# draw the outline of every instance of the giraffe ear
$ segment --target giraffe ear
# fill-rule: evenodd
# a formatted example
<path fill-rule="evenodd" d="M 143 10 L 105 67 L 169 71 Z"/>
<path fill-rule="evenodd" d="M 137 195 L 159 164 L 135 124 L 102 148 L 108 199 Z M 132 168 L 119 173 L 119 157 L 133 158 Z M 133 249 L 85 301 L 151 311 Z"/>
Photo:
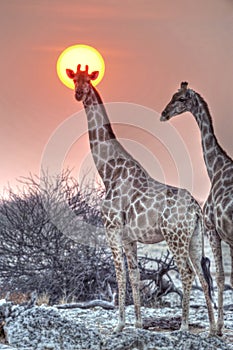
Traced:
<path fill-rule="evenodd" d="M 74 79 L 75 74 L 73 70 L 69 69 L 66 69 L 66 73 L 67 75 L 70 79 Z"/>
<path fill-rule="evenodd" d="M 96 71 L 92 72 L 89 76 L 90 80 L 96 80 L 97 79 L 99 75 L 99 71 Z"/>

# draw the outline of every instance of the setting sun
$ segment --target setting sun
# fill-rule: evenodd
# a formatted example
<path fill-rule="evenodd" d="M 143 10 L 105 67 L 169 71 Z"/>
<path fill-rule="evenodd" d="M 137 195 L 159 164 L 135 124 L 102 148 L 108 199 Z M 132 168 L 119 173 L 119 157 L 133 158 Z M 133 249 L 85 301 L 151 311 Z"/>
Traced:
<path fill-rule="evenodd" d="M 67 48 L 61 53 L 57 61 L 57 73 L 59 78 L 63 84 L 72 89 L 74 88 L 73 81 L 67 76 L 66 71 L 67 68 L 71 69 L 76 71 L 77 65 L 81 63 L 81 69 L 84 69 L 87 64 L 89 67 L 89 72 L 95 71 L 99 71 L 99 75 L 97 79 L 92 82 L 95 87 L 102 79 L 104 75 L 105 69 L 105 64 L 103 58 L 99 52 L 94 48 L 88 45 L 78 44 L 79 45 L 74 45 Z"/>

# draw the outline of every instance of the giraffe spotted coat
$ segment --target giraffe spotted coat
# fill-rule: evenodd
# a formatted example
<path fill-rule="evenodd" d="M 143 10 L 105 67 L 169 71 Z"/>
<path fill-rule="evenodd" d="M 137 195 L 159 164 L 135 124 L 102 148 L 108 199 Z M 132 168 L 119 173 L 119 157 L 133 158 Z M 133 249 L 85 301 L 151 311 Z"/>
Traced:
<path fill-rule="evenodd" d="M 188 330 L 189 303 L 191 286 L 196 272 L 200 280 L 205 294 L 210 324 L 210 334 L 215 334 L 215 324 L 212 306 L 209 294 L 208 284 L 204 276 L 201 265 L 201 261 L 203 254 L 203 218 L 201 209 L 196 201 L 188 191 L 163 184 L 151 178 L 146 171 L 123 147 L 117 139 L 112 129 L 107 113 L 97 90 L 92 86 L 91 81 L 97 78 L 99 72 L 88 73 L 88 66 L 85 71 L 79 70 L 82 66 L 78 65 L 76 74 L 71 70 L 67 69 L 67 74 L 74 82 L 76 99 L 83 102 L 87 118 L 90 147 L 95 164 L 106 190 L 106 196 L 102 208 L 107 238 L 112 251 L 118 284 L 119 300 L 119 321 L 114 331 L 119 332 L 125 327 L 125 299 L 126 275 L 124 261 L 124 254 L 126 255 L 133 295 L 136 320 L 135 327 L 142 327 L 140 304 L 139 282 L 140 278 L 137 263 L 137 242 L 148 243 L 157 243 L 165 239 L 174 256 L 181 276 L 183 289 L 182 316 L 182 322 L 181 329 Z"/>
<path fill-rule="evenodd" d="M 201 134 L 203 153 L 204 159 L 211 184 L 211 188 L 203 209 L 204 213 L 204 220 L 205 226 L 210 242 L 215 260 L 218 291 L 218 312 L 217 331 L 218 335 L 222 335 L 223 321 L 223 301 L 224 281 L 225 279 L 222 259 L 221 240 L 225 241 L 230 246 L 232 271 L 231 274 L 231 283 L 233 288 L 233 161 L 220 146 L 214 133 L 211 115 L 207 104 L 201 96 L 193 90 L 188 88 L 188 83 L 183 82 L 178 92 L 174 94 L 171 100 L 162 113 L 161 117 L 161 121 L 165 121 L 175 116 L 187 111 L 192 113 L 199 127 Z"/>

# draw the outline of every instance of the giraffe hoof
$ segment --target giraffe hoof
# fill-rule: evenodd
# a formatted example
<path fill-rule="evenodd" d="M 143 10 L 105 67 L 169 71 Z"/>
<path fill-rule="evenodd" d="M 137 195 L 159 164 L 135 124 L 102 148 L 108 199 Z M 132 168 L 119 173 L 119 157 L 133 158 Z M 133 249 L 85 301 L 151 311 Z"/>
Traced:
<path fill-rule="evenodd" d="M 135 328 L 144 328 L 142 326 L 142 322 L 140 321 L 136 321 L 135 324 Z"/>
<path fill-rule="evenodd" d="M 208 336 L 209 337 L 214 337 L 218 336 L 217 331 L 216 329 L 210 329 Z"/>
<path fill-rule="evenodd" d="M 223 337 L 223 330 L 222 332 L 223 326 L 223 322 L 218 322 L 217 325 L 217 330 L 216 334 L 221 337 L 222 335 Z"/>
<path fill-rule="evenodd" d="M 113 333 L 118 333 L 122 332 L 123 329 L 125 325 L 123 322 L 119 322 L 117 326 L 114 328 Z"/>
<path fill-rule="evenodd" d="M 189 330 L 189 326 L 186 324 L 181 324 L 180 331 L 184 332 L 188 332 Z"/>

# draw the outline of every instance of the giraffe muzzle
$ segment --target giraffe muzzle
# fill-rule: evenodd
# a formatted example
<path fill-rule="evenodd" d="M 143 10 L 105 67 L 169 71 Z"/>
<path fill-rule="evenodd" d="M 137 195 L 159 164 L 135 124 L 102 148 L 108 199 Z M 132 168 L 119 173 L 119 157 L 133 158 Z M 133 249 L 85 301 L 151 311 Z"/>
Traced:
<path fill-rule="evenodd" d="M 170 119 L 168 118 L 170 118 L 168 114 L 164 111 L 164 113 L 163 111 L 160 117 L 160 121 L 166 121 Z"/>
<path fill-rule="evenodd" d="M 75 95 L 75 97 L 77 101 L 81 101 L 83 97 L 83 94 L 81 92 L 77 92 L 76 90 Z"/>

